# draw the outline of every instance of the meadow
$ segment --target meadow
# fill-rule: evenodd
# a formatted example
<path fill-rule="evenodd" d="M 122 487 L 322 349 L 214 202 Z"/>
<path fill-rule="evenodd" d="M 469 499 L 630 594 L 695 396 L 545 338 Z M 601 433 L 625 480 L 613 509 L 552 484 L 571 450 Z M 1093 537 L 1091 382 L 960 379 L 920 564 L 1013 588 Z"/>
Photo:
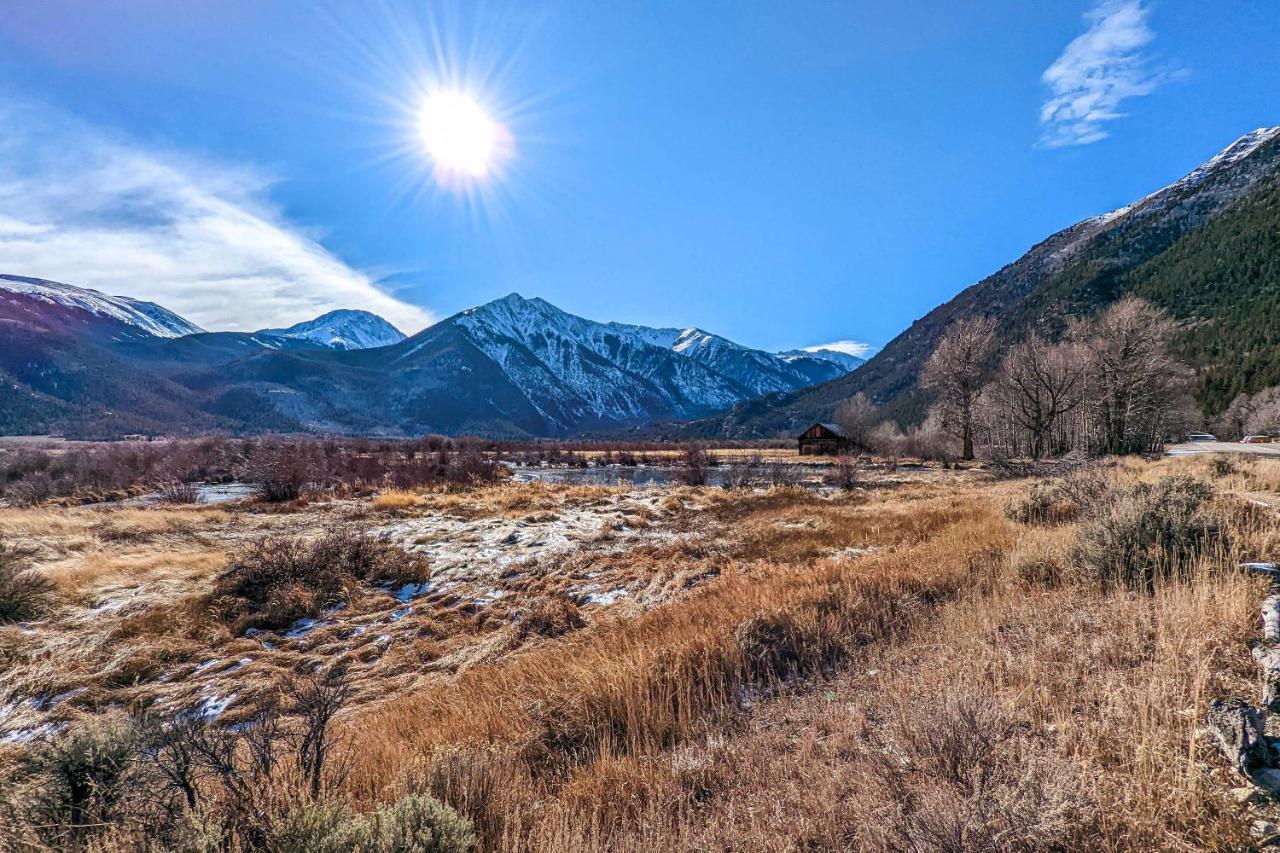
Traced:
<path fill-rule="evenodd" d="M 0 845 L 19 850 L 883 850 L 1238 849 L 1259 845 L 1280 808 L 1230 769 L 1203 726 L 1213 698 L 1256 695 L 1257 668 L 1249 654 L 1268 584 L 1238 565 L 1274 558 L 1280 545 L 1280 462 L 1202 457 L 1042 464 L 1017 476 L 980 463 L 961 467 L 873 460 L 805 482 L 647 488 L 449 477 L 414 486 L 315 490 L 282 500 L 247 498 L 222 504 L 46 502 L 0 509 Z"/>

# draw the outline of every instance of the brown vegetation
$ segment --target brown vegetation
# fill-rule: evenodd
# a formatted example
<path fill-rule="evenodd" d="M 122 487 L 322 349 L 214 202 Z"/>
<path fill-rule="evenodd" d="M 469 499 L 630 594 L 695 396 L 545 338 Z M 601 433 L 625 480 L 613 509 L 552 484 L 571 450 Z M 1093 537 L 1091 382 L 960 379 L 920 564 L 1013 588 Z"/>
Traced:
<path fill-rule="evenodd" d="M 30 844 L 195 849 L 409 849 L 541 850 L 848 850 L 1212 849 L 1248 847 L 1250 820 L 1273 807 L 1235 802 L 1229 770 L 1196 732 L 1211 698 L 1250 691 L 1254 670 L 1247 648 L 1263 586 L 1233 568 L 1240 560 L 1272 558 L 1280 538 L 1280 463 L 1183 460 L 1101 462 L 1052 480 L 995 481 L 976 472 L 924 469 L 904 479 L 867 464 L 849 473 L 857 488 L 734 490 L 680 487 L 644 499 L 615 488 L 502 484 L 466 492 L 426 492 L 410 502 L 345 499 L 280 514 L 175 507 L 124 511 L 4 510 L 0 522 L 29 541 L 36 570 L 58 576 L 57 646 L 49 630 L 0 635 L 0 662 L 12 686 L 0 702 L 82 690 L 39 718 L 70 725 L 13 753 L 0 825 L 10 819 Z M 392 531 L 445 518 L 473 559 L 430 579 Z M 146 594 L 138 608 L 101 608 L 126 594 L 119 568 L 96 572 L 84 559 L 114 542 Z M 498 563 L 490 529 L 528 537 L 529 560 Z M 277 629 L 342 602 L 333 624 L 288 637 Z M 197 723 L 190 710 L 234 692 L 239 698 L 218 722 Z M 166 551 L 193 561 L 187 571 L 164 565 Z M 576 529 L 564 548 L 537 550 Z M 103 715 L 108 699 L 130 713 Z"/>

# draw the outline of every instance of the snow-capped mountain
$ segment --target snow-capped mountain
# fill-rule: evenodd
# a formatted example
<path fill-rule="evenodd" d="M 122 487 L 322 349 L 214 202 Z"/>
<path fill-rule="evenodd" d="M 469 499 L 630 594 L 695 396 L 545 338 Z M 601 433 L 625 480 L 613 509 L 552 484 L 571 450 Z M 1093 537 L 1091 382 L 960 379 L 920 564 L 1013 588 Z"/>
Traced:
<path fill-rule="evenodd" d="M 866 359 L 839 350 L 822 348 L 814 349 L 798 349 L 785 351 L 777 353 L 779 357 L 789 362 L 801 361 L 807 359 L 815 359 L 832 363 L 840 366 L 846 372 L 852 371 L 864 363 Z"/>
<path fill-rule="evenodd" d="M 53 283 L 6 277 L 0 290 L 0 403 L 7 387 L 24 408 L 8 427 L 96 435 L 141 431 L 264 430 L 389 434 L 460 433 L 554 436 L 712 414 L 764 393 L 791 390 L 843 374 L 843 366 L 817 358 L 788 358 L 752 349 L 698 329 L 662 329 L 592 321 L 566 313 L 545 301 L 513 295 L 463 312 L 406 339 L 382 319 L 362 311 L 338 311 L 296 326 L 253 333 L 205 332 L 158 306 Z"/>
<path fill-rule="evenodd" d="M 752 349 L 698 329 L 659 329 L 613 322 L 601 323 L 572 315 L 539 298 L 527 299 L 515 293 L 454 316 L 406 342 L 393 358 L 396 366 L 407 364 L 425 352 L 433 353 L 445 334 L 460 334 L 494 365 L 556 432 L 660 419 L 688 417 L 724 409 L 738 401 L 774 391 L 788 391 L 844 374 L 841 366 L 815 358 L 806 363 L 791 362 L 776 355 Z"/>
<path fill-rule="evenodd" d="M 287 328 L 259 330 L 259 334 L 310 341 L 325 348 L 339 350 L 362 350 L 393 345 L 405 339 L 404 333 L 378 315 L 362 310 L 339 309 L 324 314 L 314 319 L 296 324 Z"/>
<path fill-rule="evenodd" d="M 125 297 L 105 295 L 96 290 L 35 278 L 11 275 L 0 275 L 0 299 L 7 292 L 45 303 L 86 312 L 96 317 L 115 321 L 138 329 L 150 335 L 165 338 L 172 338 L 203 332 L 201 328 L 157 304 Z"/>

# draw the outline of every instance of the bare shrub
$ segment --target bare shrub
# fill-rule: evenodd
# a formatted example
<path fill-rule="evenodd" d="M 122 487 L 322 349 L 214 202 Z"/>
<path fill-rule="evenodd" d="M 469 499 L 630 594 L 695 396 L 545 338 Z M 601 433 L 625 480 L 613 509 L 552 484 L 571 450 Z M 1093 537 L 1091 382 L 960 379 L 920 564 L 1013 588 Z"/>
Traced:
<path fill-rule="evenodd" d="M 161 500 L 167 503 L 178 504 L 195 504 L 200 502 L 200 488 L 198 483 L 190 482 L 175 482 L 164 487 L 160 493 Z"/>
<path fill-rule="evenodd" d="M 922 851 L 1016 851 L 1036 849 L 1067 849 L 1090 807 L 1070 766 L 1037 759 L 1018 747 L 1019 722 L 986 696 L 955 689 L 938 698 L 921 699 L 916 705 L 899 709 L 898 717 L 880 737 L 885 741 L 867 756 L 876 784 L 867 787 L 868 802 L 855 803 L 855 808 L 868 811 L 868 835 L 877 841 L 876 848 Z"/>
<path fill-rule="evenodd" d="M 251 458 L 247 473 L 249 481 L 254 484 L 260 499 L 267 502 L 285 502 L 299 499 L 310 482 L 314 482 L 315 472 L 302 449 L 298 446 L 281 444 L 264 446 Z"/>
<path fill-rule="evenodd" d="M 1158 579 L 1187 576 L 1195 560 L 1225 539 L 1226 532 L 1212 508 L 1213 490 L 1209 485 L 1188 476 L 1167 476 L 1154 483 L 1140 483 L 1113 491 L 1108 499 L 1097 506 L 1092 516 L 1081 526 L 1078 560 L 1089 575 L 1104 583 L 1116 583 L 1136 589 L 1151 590 Z"/>
<path fill-rule="evenodd" d="M 827 484 L 847 491 L 855 489 L 861 484 L 862 457 L 850 455 L 842 455 L 837 458 L 834 466 L 826 474 L 824 479 Z"/>
<path fill-rule="evenodd" d="M 30 554 L 20 547 L 8 545 L 0 538 L 0 624 L 26 621 L 37 618 L 48 612 L 54 601 L 54 584 L 42 574 L 30 568 Z"/>
<path fill-rule="evenodd" d="M 254 543 L 232 558 L 227 569 L 216 581 L 214 593 L 220 600 L 224 617 L 241 617 L 247 620 L 242 626 L 282 627 L 302 616 L 314 616 L 318 609 L 347 600 L 353 588 L 361 582 L 384 581 L 395 583 L 419 582 L 429 578 L 429 568 L 424 556 L 404 552 L 391 543 L 370 537 L 349 529 L 339 529 L 312 541 L 296 538 L 267 538 Z"/>
<path fill-rule="evenodd" d="M 706 486 L 708 479 L 708 472 L 711 465 L 710 457 L 704 448 L 698 445 L 688 445 L 682 449 L 676 479 L 682 484 L 692 486 Z"/>
<path fill-rule="evenodd" d="M 35 744 L 23 758 L 23 770 L 27 778 L 20 809 L 45 843 L 59 849 L 76 848 L 89 836 L 98 834 L 127 811 L 129 798 L 136 793 L 131 785 L 139 744 L 136 730 L 125 716 L 115 714 L 91 719 L 53 740 Z"/>
<path fill-rule="evenodd" d="M 331 670 L 323 674 L 311 673 L 294 677 L 287 683 L 286 690 L 293 701 L 293 710 L 302 720 L 296 743 L 297 762 L 305 780 L 305 786 L 313 800 L 320 797 L 325 779 L 325 769 L 335 745 L 335 737 L 330 725 L 353 694 L 353 688 L 342 670 Z"/>

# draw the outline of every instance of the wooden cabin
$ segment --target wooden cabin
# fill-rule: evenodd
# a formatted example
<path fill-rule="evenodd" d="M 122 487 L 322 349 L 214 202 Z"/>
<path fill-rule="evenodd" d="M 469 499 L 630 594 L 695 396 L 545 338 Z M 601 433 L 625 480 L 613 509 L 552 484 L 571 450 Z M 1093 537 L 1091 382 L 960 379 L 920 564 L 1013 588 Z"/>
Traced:
<path fill-rule="evenodd" d="M 852 449 L 852 442 L 848 439 L 837 425 L 830 423 L 816 423 L 799 435 L 798 443 L 800 455 L 837 455 L 848 452 Z"/>

